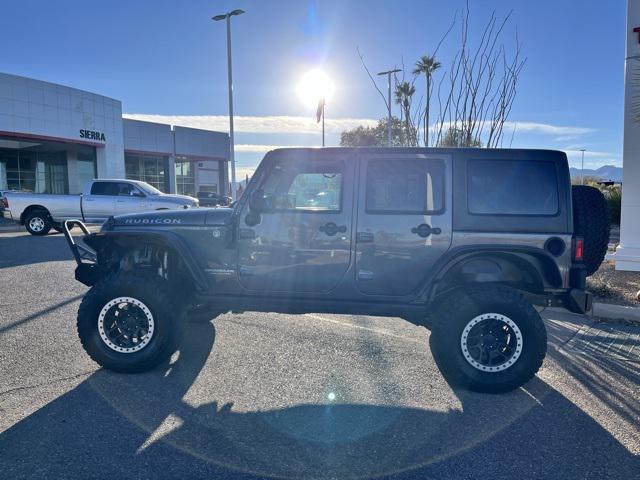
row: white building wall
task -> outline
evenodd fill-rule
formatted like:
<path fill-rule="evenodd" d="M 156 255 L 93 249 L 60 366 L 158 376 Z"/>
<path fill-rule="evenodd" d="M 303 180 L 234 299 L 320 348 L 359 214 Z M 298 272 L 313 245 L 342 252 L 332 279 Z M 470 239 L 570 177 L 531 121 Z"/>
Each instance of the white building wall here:
<path fill-rule="evenodd" d="M 171 127 L 170 125 L 128 119 L 124 119 L 123 122 L 125 150 L 133 150 L 142 152 L 159 153 L 165 155 L 173 155 L 173 143 Z"/>
<path fill-rule="evenodd" d="M 628 0 L 627 30 L 626 34 L 627 41 L 625 71 L 624 137 L 623 156 L 623 185 L 620 244 L 615 255 L 616 269 L 623 270 L 640 271 L 640 106 L 637 101 L 640 94 L 640 33 L 632 31 L 640 26 L 640 0 Z"/>
<path fill-rule="evenodd" d="M 96 146 L 98 174 L 101 177 L 122 177 L 124 173 L 124 165 L 122 119 L 122 107 L 120 101 L 103 96 L 64 86 L 4 73 L 0 73 L 0 134 L 6 133 L 52 139 L 77 143 L 88 143 Z M 105 135 L 105 141 L 81 137 L 81 130 L 97 131 Z"/>

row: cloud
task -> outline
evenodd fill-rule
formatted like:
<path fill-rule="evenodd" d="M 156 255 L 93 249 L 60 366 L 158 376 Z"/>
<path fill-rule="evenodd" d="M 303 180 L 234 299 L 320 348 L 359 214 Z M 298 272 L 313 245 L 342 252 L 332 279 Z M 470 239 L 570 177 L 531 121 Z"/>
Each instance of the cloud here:
<path fill-rule="evenodd" d="M 511 131 L 515 126 L 516 130 L 516 134 L 524 132 L 541 134 L 554 136 L 558 137 L 567 136 L 573 137 L 590 133 L 596 131 L 592 128 L 571 126 L 561 126 L 549 124 L 532 122 L 520 122 L 510 121 L 505 123 L 504 130 L 507 131 Z"/>
<path fill-rule="evenodd" d="M 320 127 L 314 118 L 297 116 L 234 116 L 234 128 L 236 132 L 245 133 L 288 134 L 318 134 Z M 228 131 L 229 123 L 227 115 L 174 115 L 140 114 L 123 114 L 124 118 L 203 129 L 219 131 Z M 345 130 L 351 129 L 360 125 L 367 126 L 377 126 L 377 120 L 364 118 L 328 118 L 325 122 L 325 129 L 327 133 L 340 133 Z"/>
<path fill-rule="evenodd" d="M 265 153 L 269 151 L 281 148 L 287 148 L 306 147 L 308 146 L 294 145 L 272 145 L 250 144 L 235 144 L 235 152 L 256 153 Z"/>

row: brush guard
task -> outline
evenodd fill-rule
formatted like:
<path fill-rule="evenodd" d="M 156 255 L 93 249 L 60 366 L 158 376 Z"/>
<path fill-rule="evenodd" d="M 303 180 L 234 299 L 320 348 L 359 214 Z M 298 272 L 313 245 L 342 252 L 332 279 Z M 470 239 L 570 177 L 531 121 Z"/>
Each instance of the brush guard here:
<path fill-rule="evenodd" d="M 82 231 L 84 235 L 89 235 L 90 232 L 84 223 L 79 220 L 67 220 L 62 223 L 62 230 L 71 251 L 77 264 L 75 275 L 76 280 L 88 286 L 94 285 L 99 277 L 99 272 L 96 252 L 89 248 L 76 242 L 70 232 L 70 229 L 77 225 Z"/>

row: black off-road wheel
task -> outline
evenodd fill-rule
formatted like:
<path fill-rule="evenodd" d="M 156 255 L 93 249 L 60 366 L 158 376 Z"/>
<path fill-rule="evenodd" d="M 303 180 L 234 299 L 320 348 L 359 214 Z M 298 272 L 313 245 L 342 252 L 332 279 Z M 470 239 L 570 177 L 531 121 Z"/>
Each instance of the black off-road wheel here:
<path fill-rule="evenodd" d="M 597 271 L 604 259 L 608 248 L 610 232 L 610 214 L 607 201 L 602 192 L 596 188 L 588 186 L 578 185 L 572 187 L 573 209 L 574 233 L 584 238 L 584 246 L 583 261 L 588 277 Z"/>
<path fill-rule="evenodd" d="M 518 388 L 533 378 L 541 366 L 546 354 L 547 338 L 543 322 L 535 308 L 519 293 L 509 287 L 489 285 L 459 289 L 451 293 L 440 302 L 436 312 L 431 317 L 433 321 L 430 339 L 431 351 L 442 374 L 451 385 L 486 393 L 502 393 Z"/>
<path fill-rule="evenodd" d="M 183 309 L 174 298 L 173 291 L 165 280 L 157 276 L 131 274 L 125 273 L 106 278 L 91 288 L 84 298 L 78 311 L 77 324 L 78 335 L 85 350 L 93 360 L 106 369 L 118 372 L 133 373 L 147 371 L 167 360 L 179 345 L 184 324 Z"/>
<path fill-rule="evenodd" d="M 45 210 L 41 209 L 33 210 L 26 215 L 25 220 L 25 226 L 27 231 L 32 235 L 41 236 L 47 235 L 53 226 L 49 213 Z"/>

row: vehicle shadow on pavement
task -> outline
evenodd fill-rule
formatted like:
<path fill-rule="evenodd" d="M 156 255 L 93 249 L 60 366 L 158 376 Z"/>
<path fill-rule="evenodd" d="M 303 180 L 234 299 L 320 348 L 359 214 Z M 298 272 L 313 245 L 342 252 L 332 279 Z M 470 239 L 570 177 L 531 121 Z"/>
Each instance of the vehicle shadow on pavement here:
<path fill-rule="evenodd" d="M 483 395 L 455 390 L 462 409 L 431 410 L 409 406 L 341 403 L 300 404 L 261 411 L 237 411 L 232 404 L 219 402 L 213 392 L 193 401 L 188 393 L 214 350 L 215 328 L 211 323 L 193 324 L 177 357 L 152 372 L 136 375 L 122 375 L 100 370 L 73 389 L 0 434 L 0 477 L 11 478 L 254 478 L 264 476 L 294 478 L 363 478 L 392 475 L 396 478 L 635 478 L 640 468 L 639 459 L 589 415 L 538 377 L 521 390 L 503 395 Z M 592 384 L 585 378 L 581 379 L 585 386 Z M 599 395 L 597 382 L 593 394 Z M 261 395 L 247 390 L 246 395 Z"/>
<path fill-rule="evenodd" d="M 45 262 L 73 260 L 73 256 L 67 245 L 64 235 L 60 234 L 51 234 L 44 236 L 33 236 L 26 233 L 21 235 L 5 236 L 0 236 L 0 269 Z"/>

